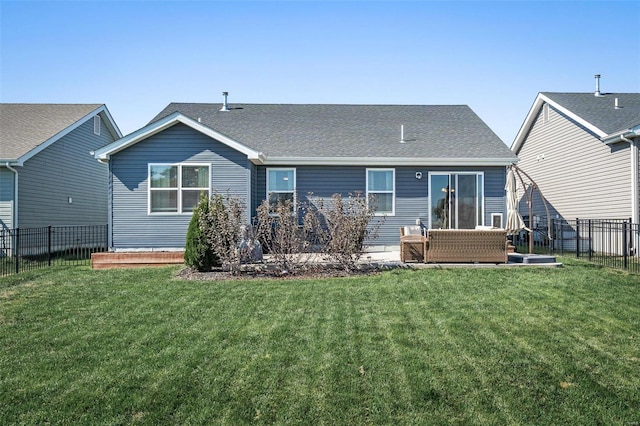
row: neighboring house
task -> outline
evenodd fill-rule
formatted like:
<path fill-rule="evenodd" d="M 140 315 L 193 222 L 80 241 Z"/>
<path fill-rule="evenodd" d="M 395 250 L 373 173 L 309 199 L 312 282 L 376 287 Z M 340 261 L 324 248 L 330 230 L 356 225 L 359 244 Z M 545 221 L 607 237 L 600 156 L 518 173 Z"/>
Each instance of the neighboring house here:
<path fill-rule="evenodd" d="M 92 155 L 94 151 L 122 137 L 120 132 L 105 105 L 93 104 L 0 104 L 0 229 L 41 227 L 51 225 L 71 225 L 106 224 L 108 217 L 108 168 L 96 162 Z"/>
<path fill-rule="evenodd" d="M 601 93 L 597 88 L 595 93 L 539 93 L 511 147 L 520 160 L 518 164 L 537 184 L 542 194 L 547 200 L 551 216 L 571 220 L 579 218 L 609 219 L 629 219 L 639 223 L 639 179 L 640 93 Z M 534 197 L 533 214 L 541 218 L 547 215 L 539 197 Z M 521 202 L 521 213 L 528 216 L 528 208 Z"/>
<path fill-rule="evenodd" d="M 399 226 L 415 224 L 418 219 L 428 227 L 471 228 L 501 220 L 505 213 L 505 169 L 518 159 L 468 106 L 332 105 L 301 105 L 247 104 L 228 106 L 225 96 L 224 104 L 171 103 L 145 127 L 97 151 L 96 158 L 108 163 L 111 176 L 110 246 L 112 250 L 173 250 L 183 248 L 188 223 L 200 192 L 232 194 L 246 202 L 247 218 L 255 216 L 255 209 L 262 201 L 301 197 L 304 201 L 330 198 L 335 192 L 345 195 L 356 192 L 377 196 L 377 213 L 387 217 L 375 245 L 399 246 Z M 447 223 L 443 223 L 443 202 L 452 193 L 447 211 Z"/>

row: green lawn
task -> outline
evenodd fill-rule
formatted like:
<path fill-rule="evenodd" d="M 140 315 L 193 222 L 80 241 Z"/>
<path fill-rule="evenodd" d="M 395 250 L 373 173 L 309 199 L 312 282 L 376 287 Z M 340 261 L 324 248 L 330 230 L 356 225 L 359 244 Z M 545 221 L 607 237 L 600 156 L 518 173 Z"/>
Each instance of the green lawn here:
<path fill-rule="evenodd" d="M 41 270 L 0 279 L 0 424 L 394 424 L 599 424 L 638 425 L 640 421 L 640 278 L 564 258 L 565 269 L 442 269 L 389 271 L 379 276 L 320 280 L 262 280 L 218 282 L 185 281 L 174 278 L 177 268 L 95 271 L 82 267 Z"/>

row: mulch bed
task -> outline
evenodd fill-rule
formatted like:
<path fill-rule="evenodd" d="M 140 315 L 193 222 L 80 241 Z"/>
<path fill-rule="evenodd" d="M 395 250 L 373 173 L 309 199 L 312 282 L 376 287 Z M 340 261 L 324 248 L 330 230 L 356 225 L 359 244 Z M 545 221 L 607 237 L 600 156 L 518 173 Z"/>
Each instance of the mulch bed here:
<path fill-rule="evenodd" d="M 200 272 L 190 268 L 186 267 L 180 270 L 175 276 L 179 278 L 189 280 L 208 280 L 212 281 L 235 280 L 264 279 L 311 279 L 376 275 L 385 270 L 401 267 L 400 265 L 382 265 L 375 263 L 358 265 L 358 268 L 354 270 L 346 270 L 330 265 L 325 264 L 315 265 L 309 265 L 302 268 L 294 273 L 282 273 L 269 265 L 264 264 L 248 265 L 242 265 L 242 270 L 235 274 L 221 268 L 215 268 L 208 272 Z"/>

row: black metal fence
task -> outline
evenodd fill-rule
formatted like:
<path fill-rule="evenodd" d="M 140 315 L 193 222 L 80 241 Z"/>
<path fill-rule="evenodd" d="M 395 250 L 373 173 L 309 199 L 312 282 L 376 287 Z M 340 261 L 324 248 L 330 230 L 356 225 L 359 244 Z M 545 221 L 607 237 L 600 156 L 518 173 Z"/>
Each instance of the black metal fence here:
<path fill-rule="evenodd" d="M 91 253 L 108 251 L 108 242 L 107 225 L 89 225 L 85 226 L 52 226 L 37 228 L 27 228 L 5 229 L 0 230 L 0 277 L 28 270 L 44 268 L 55 265 L 86 265 L 90 263 Z"/>
<path fill-rule="evenodd" d="M 640 224 L 633 223 L 631 219 L 578 219 L 573 220 L 555 219 L 533 221 L 532 226 L 533 233 L 523 232 L 513 237 L 514 244 L 519 252 L 529 252 L 529 238 L 533 239 L 532 246 L 535 253 L 570 255 L 609 267 L 617 268 L 636 273 L 640 273 Z"/>

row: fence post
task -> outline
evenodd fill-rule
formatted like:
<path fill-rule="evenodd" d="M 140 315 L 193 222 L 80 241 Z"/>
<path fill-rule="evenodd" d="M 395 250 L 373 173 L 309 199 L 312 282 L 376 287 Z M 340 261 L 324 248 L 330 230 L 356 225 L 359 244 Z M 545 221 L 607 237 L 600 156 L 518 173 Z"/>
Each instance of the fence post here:
<path fill-rule="evenodd" d="M 632 256 L 634 247 L 633 228 L 633 220 L 634 219 L 630 218 L 628 220 L 629 224 L 628 233 L 628 252 L 630 256 Z"/>
<path fill-rule="evenodd" d="M 576 218 L 576 257 L 579 258 L 580 256 L 580 225 L 579 218 Z"/>
<path fill-rule="evenodd" d="M 590 262 L 592 259 L 592 220 L 588 218 L 588 258 Z"/>
<path fill-rule="evenodd" d="M 563 255 L 564 255 L 564 228 L 562 223 L 560 219 L 556 219 L 557 226 L 559 226 L 560 242 L 560 254 Z"/>
<path fill-rule="evenodd" d="M 15 273 L 18 274 L 19 272 L 19 233 L 20 229 L 16 227 L 15 231 L 14 242 L 15 251 L 14 249 L 15 269 Z"/>
<path fill-rule="evenodd" d="M 551 223 L 552 224 L 551 229 L 548 229 L 548 236 L 550 236 L 549 241 L 549 255 L 553 255 L 554 253 L 554 241 L 556 237 L 555 228 L 555 223 L 552 218 Z"/>
<path fill-rule="evenodd" d="M 108 251 L 109 245 L 109 226 L 108 222 L 105 226 L 105 233 L 104 237 L 105 237 L 103 249 L 104 252 Z"/>
<path fill-rule="evenodd" d="M 627 222 L 625 219 L 623 222 L 623 236 L 622 234 L 623 239 L 622 243 L 623 249 L 623 269 L 626 270 L 628 269 L 628 258 L 627 239 L 628 235 L 627 234 Z"/>
<path fill-rule="evenodd" d="M 48 244 L 47 243 L 48 259 L 48 266 L 51 266 L 52 252 L 51 235 L 52 237 L 52 227 L 50 224 L 48 227 L 48 234 L 47 238 Z"/>

